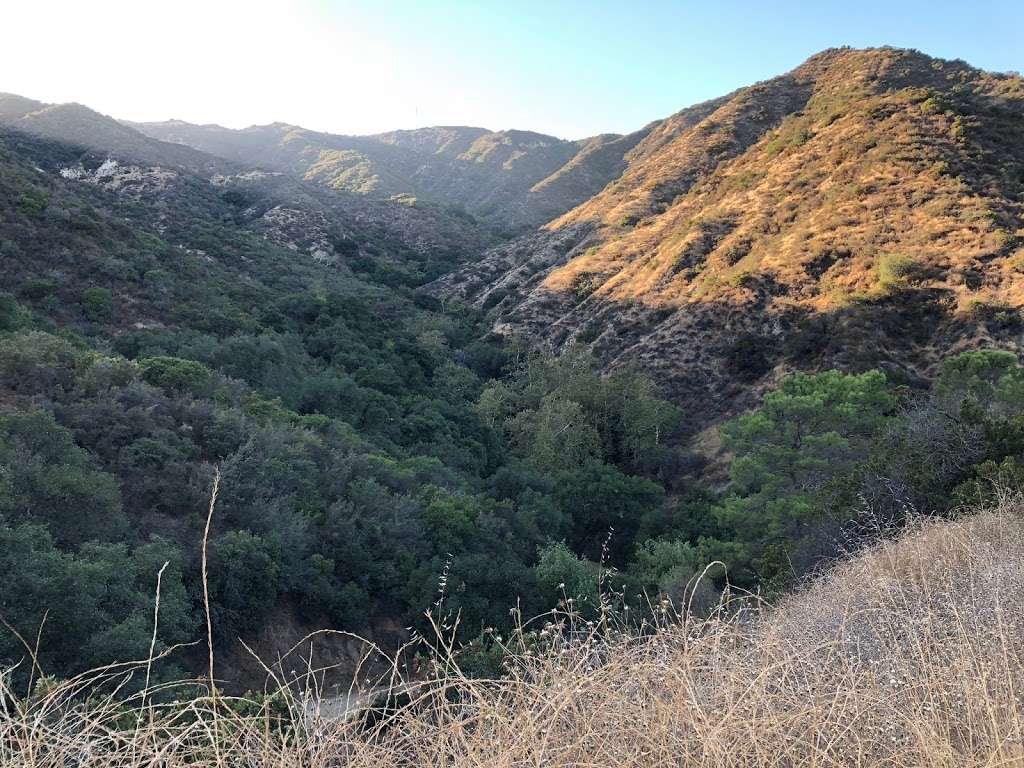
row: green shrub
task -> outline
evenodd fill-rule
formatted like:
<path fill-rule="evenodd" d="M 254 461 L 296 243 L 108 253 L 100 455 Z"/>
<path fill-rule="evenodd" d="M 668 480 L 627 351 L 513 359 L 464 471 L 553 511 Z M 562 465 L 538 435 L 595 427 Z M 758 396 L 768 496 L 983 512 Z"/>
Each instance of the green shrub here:
<path fill-rule="evenodd" d="M 1001 230 L 996 234 L 997 246 L 1001 255 L 1008 255 L 1014 251 L 1021 244 L 1024 239 L 1012 232 Z"/>
<path fill-rule="evenodd" d="M 18 203 L 18 207 L 21 212 L 32 217 L 40 217 L 50 202 L 50 194 L 44 190 L 34 189 L 29 189 L 20 196 Z"/>
<path fill-rule="evenodd" d="M 111 319 L 113 308 L 113 298 L 110 290 L 102 287 L 93 287 L 83 291 L 80 303 L 83 313 L 92 322 L 105 322 Z"/>
<path fill-rule="evenodd" d="M 742 270 L 731 277 L 729 281 L 730 285 L 737 288 L 751 288 L 756 285 L 757 281 L 756 277 L 750 270 Z"/>
<path fill-rule="evenodd" d="M 144 359 L 138 362 L 142 378 L 148 383 L 168 390 L 187 391 L 195 393 L 208 383 L 211 372 L 207 367 L 198 362 L 167 356 L 158 356 Z"/>
<path fill-rule="evenodd" d="M 924 274 L 922 266 L 911 258 L 900 255 L 890 254 L 881 257 L 878 263 L 878 281 L 881 288 L 890 289 L 905 287 L 922 279 Z"/>
<path fill-rule="evenodd" d="M 50 278 L 31 278 L 21 283 L 18 289 L 18 295 L 23 298 L 29 300 L 38 300 L 51 295 L 56 292 L 58 285 L 56 281 Z"/>
<path fill-rule="evenodd" d="M 572 291 L 576 298 L 580 301 L 584 300 L 592 294 L 602 285 L 603 281 L 600 275 L 596 273 L 585 272 L 580 274 L 573 280 L 572 287 Z"/>
<path fill-rule="evenodd" d="M 25 313 L 14 298 L 9 293 L 0 292 L 0 331 L 5 331 L 14 330 L 21 326 L 25 319 Z"/>
<path fill-rule="evenodd" d="M 930 97 L 921 103 L 920 107 L 922 112 L 927 115 L 933 115 L 946 112 L 949 108 L 949 104 L 940 96 L 936 94 Z"/>

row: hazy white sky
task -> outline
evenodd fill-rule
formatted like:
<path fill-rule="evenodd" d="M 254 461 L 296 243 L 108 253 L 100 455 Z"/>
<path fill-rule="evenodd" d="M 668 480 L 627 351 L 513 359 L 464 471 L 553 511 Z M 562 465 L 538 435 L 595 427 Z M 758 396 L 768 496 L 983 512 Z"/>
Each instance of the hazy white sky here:
<path fill-rule="evenodd" d="M 243 0 L 0 0 L 0 89 L 48 102 L 77 101 L 116 117 L 135 120 L 183 119 L 194 122 L 215 122 L 235 127 L 281 120 L 334 132 L 365 133 L 423 125 L 513 121 L 555 124 L 528 108 L 522 115 L 489 103 L 516 97 L 488 81 L 488 71 L 477 70 L 427 29 L 410 26 L 409 14 L 392 18 L 374 9 L 385 3 Z M 409 45 L 418 33 L 426 38 Z"/>
<path fill-rule="evenodd" d="M 0 89 L 47 101 L 77 101 L 118 117 L 139 120 L 177 118 L 198 122 L 220 122 L 234 127 L 281 120 L 321 127 L 345 127 L 355 133 L 410 120 L 401 60 L 384 42 L 332 19 L 324 9 L 307 2 L 270 2 L 266 0 L 67 0 L 0 0 L 3 30 L 0 34 Z M 428 67 L 422 67 L 409 80 L 422 79 Z M 450 89 L 437 98 L 446 100 L 456 95 Z"/>
<path fill-rule="evenodd" d="M 461 124 L 531 129 L 573 138 L 604 132 L 626 132 L 695 102 L 786 71 L 823 47 L 842 45 L 905 45 L 993 70 L 1021 69 L 1024 3 L 1019 0 L 774 0 L 375 0 L 0 0 L 0 89 L 49 102 L 78 101 L 110 115 L 133 120 L 180 119 L 239 127 L 278 120 L 339 133 L 366 133 L 425 125 Z"/>

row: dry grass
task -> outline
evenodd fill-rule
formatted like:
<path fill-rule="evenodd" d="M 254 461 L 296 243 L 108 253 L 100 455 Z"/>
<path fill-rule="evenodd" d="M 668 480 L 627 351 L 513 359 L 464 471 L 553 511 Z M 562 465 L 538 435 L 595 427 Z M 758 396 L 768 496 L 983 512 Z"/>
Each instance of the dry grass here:
<path fill-rule="evenodd" d="M 436 677 L 409 687 L 412 702 L 377 713 L 373 721 L 333 720 L 309 714 L 317 708 L 296 689 L 278 693 L 276 705 L 252 703 L 244 716 L 229 708 L 230 700 L 201 695 L 184 705 L 154 705 L 158 692 L 135 695 L 119 706 L 112 690 L 130 670 L 116 667 L 50 689 L 0 714 L 0 764 L 7 766 L 375 766 L 913 766 L 1023 766 L 1021 688 L 1024 684 L 1024 529 L 1017 503 L 952 522 L 925 523 L 902 538 L 851 558 L 775 608 L 724 609 L 710 619 L 668 620 L 642 638 L 597 625 L 580 635 L 549 625 L 531 645 L 520 634 L 507 641 L 513 650 L 506 680 L 467 680 L 443 647 L 435 649 Z M 92 702 L 81 703 L 84 690 L 94 690 Z"/>

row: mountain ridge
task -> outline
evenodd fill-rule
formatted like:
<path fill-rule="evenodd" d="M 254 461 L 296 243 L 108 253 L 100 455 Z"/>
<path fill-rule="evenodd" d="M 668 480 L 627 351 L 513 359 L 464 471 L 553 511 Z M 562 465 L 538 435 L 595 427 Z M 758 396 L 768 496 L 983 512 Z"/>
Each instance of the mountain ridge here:
<path fill-rule="evenodd" d="M 880 364 L 912 379 L 932 369 L 937 349 L 988 343 L 1019 349 L 1019 310 L 1024 303 L 1022 206 L 1024 189 L 1024 82 L 1019 76 L 986 73 L 959 61 L 942 61 L 908 49 L 825 50 L 791 72 L 737 91 L 681 121 L 671 136 L 651 135 L 637 146 L 627 169 L 601 192 L 529 236 L 499 247 L 425 289 L 439 296 L 458 296 L 492 312 L 495 333 L 531 339 L 559 351 L 575 344 L 591 348 L 610 368 L 635 363 L 666 385 L 694 412 L 694 430 L 745 407 L 787 369 L 837 366 L 857 370 Z"/>
<path fill-rule="evenodd" d="M 434 205 L 408 200 L 378 200 L 324 187 L 278 172 L 261 171 L 235 159 L 219 157 L 180 143 L 166 142 L 143 134 L 130 125 L 79 104 L 48 104 L 12 94 L 0 94 L 0 130 L 8 141 L 38 158 L 42 168 L 79 183 L 101 186 L 135 202 L 164 200 L 168 212 L 179 208 L 167 198 L 188 195 L 200 206 L 218 207 L 217 195 L 230 203 L 229 209 L 275 243 L 319 261 L 347 268 L 350 262 L 364 257 L 375 259 L 376 241 L 389 243 L 383 250 L 411 252 L 418 261 L 450 264 L 473 256 L 495 241 L 494 235 L 465 216 Z"/>
<path fill-rule="evenodd" d="M 274 213 L 270 229 L 317 230 L 328 198 L 385 230 L 394 223 L 420 255 L 449 250 L 442 262 L 455 267 L 422 290 L 439 299 L 458 298 L 491 313 L 493 332 L 559 350 L 585 345 L 609 368 L 638 364 L 689 406 L 702 404 L 691 421 L 696 430 L 746 406 L 789 369 L 837 366 L 855 371 L 877 363 L 910 380 L 927 375 L 937 361 L 936 345 L 1017 344 L 1016 331 L 1024 288 L 1022 205 L 1022 82 L 1019 76 L 983 72 L 963 62 L 937 59 L 909 49 L 885 48 L 824 50 L 789 72 L 684 109 L 626 135 L 607 134 L 571 142 L 528 131 L 494 131 L 472 126 L 437 126 L 355 138 L 315 132 L 282 121 L 238 130 L 176 121 L 125 125 L 72 104 L 51 108 L 23 97 L 0 97 L 0 123 L 26 123 L 45 136 L 58 117 L 66 117 L 72 139 L 82 119 L 100 120 L 110 146 L 124 130 L 136 152 L 183 153 L 184 162 L 230 169 L 220 175 L 237 187 L 251 168 L 296 199 L 315 200 Z M 867 333 L 877 352 L 866 351 L 860 335 Z M 24 116 L 41 112 L 50 118 L 37 124 Z M 485 224 L 477 231 L 463 209 Z"/>
<path fill-rule="evenodd" d="M 623 170 L 624 156 L 645 134 L 648 127 L 625 136 L 607 134 L 571 141 L 526 130 L 493 131 L 473 126 L 436 126 L 363 136 L 346 136 L 313 131 L 284 122 L 238 129 L 169 121 L 161 123 L 130 123 L 135 128 L 156 139 L 179 143 L 234 161 L 297 174 L 308 180 L 330 187 L 378 197 L 408 195 L 459 207 L 491 224 L 510 231 L 521 231 L 543 224 L 596 193 Z"/>

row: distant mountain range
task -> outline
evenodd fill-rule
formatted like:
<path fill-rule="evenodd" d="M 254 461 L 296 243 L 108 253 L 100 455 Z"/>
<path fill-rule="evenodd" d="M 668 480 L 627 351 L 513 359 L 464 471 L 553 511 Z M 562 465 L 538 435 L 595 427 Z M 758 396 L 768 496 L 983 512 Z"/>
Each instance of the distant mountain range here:
<path fill-rule="evenodd" d="M 172 216 L 186 212 L 195 217 L 213 216 L 226 202 L 237 222 L 259 232 L 274 243 L 327 264 L 348 268 L 355 258 L 386 253 L 402 262 L 407 256 L 452 266 L 457 260 L 472 257 L 497 240 L 494 234 L 461 211 L 405 197 L 397 200 L 355 194 L 304 181 L 297 176 L 215 155 L 178 143 L 162 141 L 79 104 L 49 105 L 11 94 L 0 94 L 0 130 L 9 146 L 30 157 L 46 171 L 68 180 L 114 192 L 117 197 L 159 207 L 139 214 L 141 224 L 155 225 L 147 216 Z"/>
<path fill-rule="evenodd" d="M 329 187 L 374 196 L 410 195 L 430 201 L 457 206 L 486 222 L 509 232 L 541 225 L 596 194 L 626 168 L 626 155 L 649 132 L 647 128 L 627 136 L 603 135 L 573 142 L 527 131 L 493 131 L 472 127 L 435 127 L 365 136 L 344 136 L 321 133 L 282 123 L 232 130 L 217 126 L 170 122 L 130 124 L 148 137 L 191 147 L 235 162 L 294 174 Z"/>

